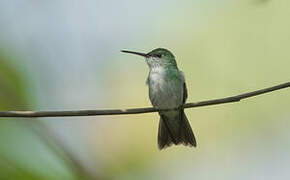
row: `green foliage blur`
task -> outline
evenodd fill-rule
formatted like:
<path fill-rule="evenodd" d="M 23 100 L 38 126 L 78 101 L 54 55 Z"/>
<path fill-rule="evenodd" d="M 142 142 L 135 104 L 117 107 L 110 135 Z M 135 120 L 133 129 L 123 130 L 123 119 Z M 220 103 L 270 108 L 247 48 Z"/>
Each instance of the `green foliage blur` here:
<path fill-rule="evenodd" d="M 62 161 L 57 160 L 58 157 L 50 150 L 45 143 L 45 140 L 40 137 L 33 128 L 34 124 L 38 121 L 28 122 L 33 120 L 23 119 L 15 119 L 11 118 L 9 119 L 1 119 L 0 124 L 0 180 L 16 180 L 21 179 L 26 180 L 67 179 L 73 179 L 74 175 L 69 175 L 64 172 L 57 172 L 60 171 L 52 167 L 52 164 L 45 160 L 44 155 L 50 157 L 48 158 L 58 161 L 60 168 L 65 167 Z M 33 98 L 28 98 L 28 92 L 30 83 L 28 78 L 22 70 L 15 68 L 11 63 L 11 59 L 20 57 L 14 57 L 7 52 L 1 51 L 0 54 L 0 107 L 1 111 L 16 110 L 27 110 L 35 103 Z M 38 129 L 42 130 L 40 125 Z"/>
<path fill-rule="evenodd" d="M 11 118 L 10 121 L 6 120 L 0 120 L 0 130 L 1 134 L 0 136 L 1 140 L 0 151 L 0 179 L 41 179 L 40 175 L 29 170 L 19 163 L 19 160 L 14 157 L 21 153 L 21 145 L 17 149 L 15 153 L 11 153 L 12 146 L 17 147 L 18 140 L 13 142 L 11 141 L 16 134 L 22 133 L 18 131 L 20 126 Z M 9 110 L 18 110 L 27 109 L 29 101 L 27 100 L 25 92 L 26 92 L 25 83 L 25 78 L 15 69 L 9 63 L 10 57 L 6 54 L 0 51 L 0 82 L 1 86 L 0 91 L 0 107 L 2 111 Z"/>

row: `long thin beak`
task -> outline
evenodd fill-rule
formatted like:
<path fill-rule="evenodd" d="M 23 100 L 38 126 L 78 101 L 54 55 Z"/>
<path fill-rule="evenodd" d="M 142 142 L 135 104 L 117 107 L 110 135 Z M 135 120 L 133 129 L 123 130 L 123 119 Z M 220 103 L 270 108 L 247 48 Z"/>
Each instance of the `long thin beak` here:
<path fill-rule="evenodd" d="M 121 50 L 121 52 L 133 54 L 138 55 L 145 57 L 148 57 L 148 55 L 144 53 L 137 52 L 124 50 Z"/>

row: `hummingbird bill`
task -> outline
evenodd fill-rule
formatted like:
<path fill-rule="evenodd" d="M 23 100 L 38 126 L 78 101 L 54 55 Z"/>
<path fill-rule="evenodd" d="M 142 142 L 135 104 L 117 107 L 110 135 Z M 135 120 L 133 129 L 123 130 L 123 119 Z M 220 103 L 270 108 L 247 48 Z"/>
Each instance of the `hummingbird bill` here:
<path fill-rule="evenodd" d="M 174 56 L 169 50 L 162 48 L 157 48 L 148 53 L 143 53 L 131 51 L 123 50 L 121 52 L 133 54 L 138 55 L 144 57 L 147 64 L 150 70 L 146 83 L 149 88 L 149 97 L 152 104 L 154 108 L 159 109 L 160 121 L 159 119 L 158 140 L 158 146 L 160 150 L 161 150 L 172 145 L 172 144 L 177 145 L 182 144 L 186 146 L 191 146 L 196 147 L 196 140 L 194 134 L 187 118 L 184 112 L 183 106 L 185 103 L 188 95 L 187 93 L 187 89 L 183 72 L 178 69 L 176 61 Z"/>

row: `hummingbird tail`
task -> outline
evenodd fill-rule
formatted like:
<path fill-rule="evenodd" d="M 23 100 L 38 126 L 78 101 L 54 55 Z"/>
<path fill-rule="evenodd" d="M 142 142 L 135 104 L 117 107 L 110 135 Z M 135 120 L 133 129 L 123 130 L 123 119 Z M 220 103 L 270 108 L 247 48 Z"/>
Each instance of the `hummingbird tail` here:
<path fill-rule="evenodd" d="M 188 146 L 192 146 L 196 147 L 196 140 L 190 125 L 186 116 L 183 110 L 178 110 L 180 111 L 176 111 L 160 113 L 160 117 L 158 135 L 158 145 L 160 150 L 170 146 L 173 144 L 177 145 L 182 143 L 183 145 Z"/>

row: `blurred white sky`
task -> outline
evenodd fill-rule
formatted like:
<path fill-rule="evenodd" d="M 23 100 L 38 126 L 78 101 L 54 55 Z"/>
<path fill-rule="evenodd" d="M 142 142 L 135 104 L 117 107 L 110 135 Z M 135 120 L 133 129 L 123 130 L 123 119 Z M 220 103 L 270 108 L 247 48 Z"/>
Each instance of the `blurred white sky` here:
<path fill-rule="evenodd" d="M 135 49 L 147 51 L 160 46 L 166 46 L 171 41 L 177 41 L 181 38 L 177 35 L 173 36 L 171 40 L 166 38 L 161 40 L 156 37 L 166 35 L 166 32 L 176 31 L 180 28 L 186 28 L 186 24 L 196 24 L 198 29 L 199 22 L 206 18 L 203 14 L 205 10 L 200 4 L 204 4 L 209 3 L 206 1 L 190 1 L 178 2 L 173 0 L 169 1 L 136 1 L 132 0 L 118 1 L 105 1 L 85 0 L 87 1 L 53 0 L 41 2 L 33 0 L 5 1 L 0 1 L 0 31 L 1 45 L 8 49 L 13 48 L 13 53 L 17 53 L 26 62 L 19 64 L 32 73 L 31 77 L 37 86 L 37 98 L 39 101 L 38 108 L 57 108 L 61 107 L 74 108 L 93 108 L 96 106 L 102 106 L 103 90 L 102 85 L 106 79 L 104 77 L 110 69 L 110 66 L 115 63 L 113 57 L 120 56 L 120 48 Z M 194 11 L 197 17 L 190 23 L 183 12 L 191 11 L 196 7 Z M 171 19 L 176 21 L 177 24 L 165 30 L 162 26 L 167 27 Z M 209 2 L 214 7 L 224 1 L 222 0 L 213 2 Z M 183 20 L 177 23 L 177 20 L 172 18 L 182 16 Z M 78 93 L 85 90 L 82 95 Z M 147 39 L 147 43 L 144 43 L 144 39 Z M 137 43 L 142 41 L 142 45 Z M 118 60 L 121 61 L 125 58 Z"/>

